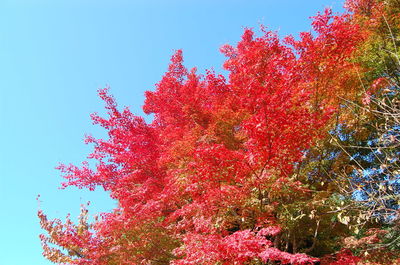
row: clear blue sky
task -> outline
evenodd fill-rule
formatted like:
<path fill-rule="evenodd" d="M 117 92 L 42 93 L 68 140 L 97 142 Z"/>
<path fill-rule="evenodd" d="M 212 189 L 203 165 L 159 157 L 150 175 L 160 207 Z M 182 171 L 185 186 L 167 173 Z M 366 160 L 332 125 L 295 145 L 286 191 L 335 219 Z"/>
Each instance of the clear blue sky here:
<path fill-rule="evenodd" d="M 92 148 L 83 144 L 82 140 L 85 133 L 90 133 L 96 136 L 105 136 L 104 132 L 90 123 L 89 114 L 96 111 L 103 113 L 103 106 L 96 94 L 96 89 L 109 85 L 121 106 L 128 105 L 134 113 L 142 115 L 143 91 L 153 89 L 166 69 L 171 55 L 175 49 L 183 49 L 187 67 L 197 66 L 200 71 L 213 67 L 219 72 L 224 58 L 219 52 L 219 47 L 226 43 L 234 44 L 239 40 L 244 27 L 257 27 L 261 23 L 283 35 L 310 30 L 310 17 L 329 5 L 337 11 L 341 10 L 343 0 L 256 0 L 252 1 L 238 0 L 175 0 L 145 1 L 125 0 L 0 0 L 0 204 L 0 265 L 38 265 L 51 264 L 42 257 L 38 236 L 41 232 L 36 215 L 38 207 L 35 197 L 41 193 L 41 208 L 51 217 L 64 217 L 68 212 L 75 218 L 78 214 L 80 204 L 91 201 L 90 213 L 111 210 L 115 205 L 102 190 L 91 192 L 71 188 L 64 190 L 58 189 L 62 180 L 54 167 L 60 162 L 81 163 Z"/>

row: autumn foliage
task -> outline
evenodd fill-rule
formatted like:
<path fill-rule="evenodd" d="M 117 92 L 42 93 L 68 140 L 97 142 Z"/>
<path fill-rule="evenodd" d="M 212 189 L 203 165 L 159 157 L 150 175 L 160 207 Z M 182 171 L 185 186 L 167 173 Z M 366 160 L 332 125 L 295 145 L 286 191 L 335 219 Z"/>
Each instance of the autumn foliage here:
<path fill-rule="evenodd" d="M 141 117 L 133 115 L 128 108 L 120 110 L 107 88 L 98 92 L 105 103 L 109 116 L 103 117 L 93 114 L 92 121 L 108 131 L 108 139 L 86 138 L 86 142 L 95 145 L 89 160 L 80 166 L 63 165 L 59 167 L 66 181 L 63 185 L 91 189 L 102 187 L 118 202 L 118 207 L 109 213 L 102 213 L 99 219 L 89 224 L 87 211 L 84 207 L 77 223 L 70 221 L 50 220 L 39 210 L 40 225 L 48 233 L 41 236 L 45 257 L 58 264 L 179 264 L 394 264 L 397 229 L 397 201 L 386 205 L 386 212 L 371 208 L 371 202 L 382 200 L 382 195 L 366 176 L 360 177 L 357 172 L 367 172 L 366 162 L 357 162 L 355 149 L 347 149 L 346 145 L 361 145 L 374 140 L 379 132 L 398 142 L 396 119 L 391 124 L 392 132 L 382 132 L 366 124 L 379 118 L 373 114 L 381 97 L 398 98 L 399 65 L 378 48 L 386 39 L 382 29 L 391 31 L 393 43 L 387 49 L 399 58 L 396 46 L 400 41 L 399 1 L 348 0 L 346 14 L 335 14 L 328 9 L 312 18 L 313 32 L 302 32 L 298 38 L 289 36 L 281 40 L 276 33 L 263 28 L 260 38 L 247 28 L 236 46 L 225 45 L 220 50 L 227 58 L 223 67 L 230 72 L 227 77 L 208 70 L 204 75 L 184 67 L 182 51 L 176 51 L 166 72 L 154 91 L 147 91 L 143 111 L 155 117 L 149 124 Z M 389 58 L 378 63 L 371 59 L 378 51 Z M 399 173 L 393 173 L 388 185 L 395 185 Z M 370 168 L 376 167 L 377 160 L 368 160 Z M 391 105 L 391 114 L 398 115 L 395 105 Z M 399 194 L 393 188 L 392 197 L 383 200 L 392 199 Z M 384 67 L 394 69 L 387 75 Z M 397 154 L 396 144 L 390 154 Z M 384 88 L 389 91 L 382 97 Z"/>

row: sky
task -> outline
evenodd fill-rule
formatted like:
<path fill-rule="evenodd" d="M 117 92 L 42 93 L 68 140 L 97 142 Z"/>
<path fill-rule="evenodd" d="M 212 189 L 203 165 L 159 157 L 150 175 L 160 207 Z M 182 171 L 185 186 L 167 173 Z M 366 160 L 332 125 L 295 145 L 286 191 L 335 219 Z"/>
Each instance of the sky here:
<path fill-rule="evenodd" d="M 108 85 L 121 107 L 128 106 L 136 115 L 144 115 L 141 109 L 144 99 L 144 91 L 153 89 L 167 68 L 170 57 L 176 49 L 183 49 L 185 64 L 188 68 L 197 67 L 200 73 L 211 68 L 223 73 L 221 68 L 224 58 L 218 50 L 224 43 L 235 44 L 239 39 L 245 27 L 257 29 L 262 24 L 284 36 L 310 30 L 310 17 L 328 6 L 339 12 L 343 4 L 341 0 L 202 0 L 183 0 L 153 1 L 129 0 L 0 0 L 0 216 L 0 265 L 41 265 L 52 264 L 43 258 L 38 234 L 42 233 L 37 216 L 38 208 L 42 209 L 50 218 L 63 218 L 70 212 L 73 219 L 78 216 L 80 205 L 90 201 L 89 212 L 93 214 L 111 211 L 116 205 L 103 190 L 90 191 L 73 188 L 59 189 L 63 180 L 55 168 L 60 162 L 80 164 L 93 148 L 83 143 L 84 134 L 105 138 L 107 133 L 92 124 L 89 115 L 94 112 L 104 113 L 103 104 L 97 96 L 97 90 Z M 40 194 L 40 205 L 35 198 Z"/>

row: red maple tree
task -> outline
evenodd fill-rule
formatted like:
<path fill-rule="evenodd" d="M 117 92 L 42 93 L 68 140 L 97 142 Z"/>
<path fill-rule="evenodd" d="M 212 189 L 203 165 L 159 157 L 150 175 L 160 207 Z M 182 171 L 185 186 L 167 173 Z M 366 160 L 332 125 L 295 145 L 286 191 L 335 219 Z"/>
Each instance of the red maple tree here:
<path fill-rule="evenodd" d="M 183 65 L 182 50 L 173 55 L 168 70 L 156 87 L 156 91 L 148 91 L 143 109 L 148 114 L 154 114 L 153 122 L 147 124 L 142 117 L 134 116 L 127 107 L 121 111 L 107 89 L 100 90 L 99 94 L 106 104 L 108 117 L 92 116 L 93 121 L 108 131 L 108 139 L 98 139 L 88 136 L 85 142 L 94 144 L 94 151 L 89 157 L 97 163 L 93 168 L 85 161 L 81 166 L 63 165 L 59 167 L 66 180 L 64 187 L 71 185 L 92 190 L 100 185 L 119 203 L 112 213 L 103 213 L 100 219 L 90 225 L 87 221 L 87 212 L 84 208 L 78 223 L 48 220 L 42 211 L 38 212 L 42 226 L 50 235 L 41 237 L 45 256 L 54 262 L 76 264 L 259 264 L 276 261 L 280 264 L 315 264 L 318 260 L 301 250 L 314 248 L 313 232 L 300 241 L 293 236 L 282 237 L 287 228 L 278 213 L 283 206 L 298 201 L 314 200 L 314 191 L 295 172 L 311 147 L 324 137 L 340 107 L 340 100 L 361 94 L 355 84 L 358 80 L 357 72 L 363 71 L 360 66 L 352 61 L 358 46 L 367 37 L 349 14 L 335 15 L 328 9 L 313 18 L 314 33 L 302 32 L 299 39 L 290 36 L 282 40 L 275 33 L 262 28 L 263 36 L 255 37 L 252 29 L 246 29 L 237 47 L 226 45 L 221 50 L 227 57 L 224 67 L 230 74 L 226 77 L 207 70 L 205 75 L 198 75 L 195 69 L 188 70 Z M 317 231 L 321 221 L 311 225 Z"/>

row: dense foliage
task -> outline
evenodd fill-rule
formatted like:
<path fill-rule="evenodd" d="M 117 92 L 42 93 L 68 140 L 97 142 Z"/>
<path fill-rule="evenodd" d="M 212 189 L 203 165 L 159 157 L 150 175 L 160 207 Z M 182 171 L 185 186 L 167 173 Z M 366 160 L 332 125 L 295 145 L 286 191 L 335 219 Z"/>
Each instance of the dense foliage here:
<path fill-rule="evenodd" d="M 263 35 L 257 38 L 252 30 L 246 29 L 241 40 L 235 47 L 227 45 L 220 49 L 228 57 L 224 65 L 230 76 L 221 76 L 210 70 L 203 75 L 184 67 L 182 50 L 173 55 L 167 72 L 156 86 L 156 90 L 147 92 L 144 111 L 155 116 L 150 124 L 141 117 L 133 115 L 127 107 L 121 111 L 107 89 L 98 91 L 108 110 L 108 117 L 92 116 L 94 122 L 108 131 L 109 139 L 86 138 L 86 142 L 94 145 L 94 152 L 88 157 L 96 163 L 84 162 L 81 166 L 63 165 L 59 167 L 66 180 L 64 187 L 71 185 L 92 190 L 101 186 L 119 203 L 112 213 L 104 213 L 92 223 L 88 223 L 88 211 L 83 207 L 77 223 L 70 221 L 50 220 L 39 210 L 40 225 L 48 233 L 41 236 L 45 257 L 58 264 L 173 264 L 177 265 L 202 264 L 395 264 L 400 246 L 399 216 L 400 186 L 399 180 L 400 111 L 399 91 L 400 81 L 400 2 L 396 0 L 347 0 L 347 13 L 336 15 L 329 8 L 312 19 L 313 32 L 303 32 L 298 39 L 291 36 L 281 39 L 275 33 L 262 28 Z"/>

